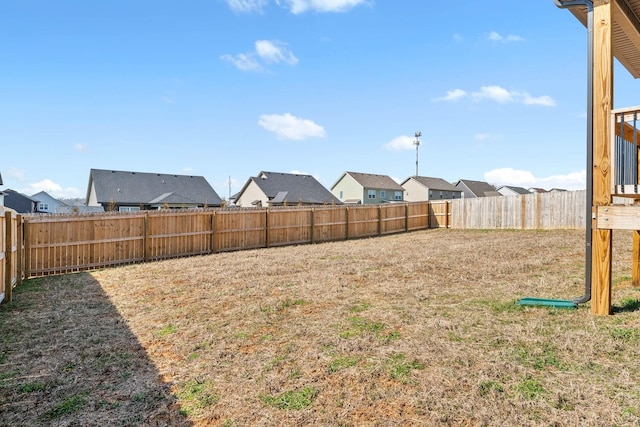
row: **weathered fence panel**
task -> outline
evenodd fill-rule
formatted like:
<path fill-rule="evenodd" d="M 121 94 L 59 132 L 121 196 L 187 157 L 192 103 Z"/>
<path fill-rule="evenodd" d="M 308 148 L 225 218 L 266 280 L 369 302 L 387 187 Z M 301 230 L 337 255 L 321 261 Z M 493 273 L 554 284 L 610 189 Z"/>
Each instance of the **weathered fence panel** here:
<path fill-rule="evenodd" d="M 429 205 L 429 228 L 451 228 L 451 201 L 438 201 L 436 202 L 431 202 Z"/>
<path fill-rule="evenodd" d="M 389 204 L 380 206 L 380 235 L 384 235 L 389 234 L 403 232 L 407 231 L 407 214 L 406 216 L 407 209 L 406 204 Z"/>
<path fill-rule="evenodd" d="M 348 235 L 348 239 L 352 239 L 368 237 L 379 235 L 380 229 L 380 207 L 377 205 L 370 205 L 368 206 L 356 206 L 347 208 Z"/>
<path fill-rule="evenodd" d="M 146 230 L 146 260 L 157 260 L 175 257 L 207 254 L 212 252 L 213 248 L 212 236 L 213 232 L 213 211 L 172 211 L 168 212 L 148 212 Z"/>
<path fill-rule="evenodd" d="M 586 191 L 564 191 L 511 196 L 471 198 L 454 200 L 451 207 L 452 213 L 452 227 L 459 229 L 579 229 L 585 227 Z"/>
<path fill-rule="evenodd" d="M 318 207 L 313 209 L 313 242 L 315 243 L 348 239 L 347 238 L 347 208 L 336 209 L 335 207 Z"/>
<path fill-rule="evenodd" d="M 144 261 L 144 230 L 145 214 L 102 214 L 104 215 L 74 216 L 34 216 L 25 221 L 25 275 L 32 276 L 66 273 L 107 266 Z"/>
<path fill-rule="evenodd" d="M 407 231 L 412 231 L 421 229 L 425 229 L 429 228 L 430 214 L 430 202 L 413 202 L 407 204 Z"/>
<path fill-rule="evenodd" d="M 268 235 L 267 246 L 274 246 L 293 245 L 300 244 L 311 243 L 312 239 L 313 212 L 312 209 L 294 209 L 278 208 L 268 210 Z"/>
<path fill-rule="evenodd" d="M 248 210 L 236 209 L 238 210 L 219 211 L 215 212 L 214 225 L 213 247 L 215 252 L 233 251 L 247 249 L 263 248 L 267 246 L 267 210 L 255 209 Z"/>

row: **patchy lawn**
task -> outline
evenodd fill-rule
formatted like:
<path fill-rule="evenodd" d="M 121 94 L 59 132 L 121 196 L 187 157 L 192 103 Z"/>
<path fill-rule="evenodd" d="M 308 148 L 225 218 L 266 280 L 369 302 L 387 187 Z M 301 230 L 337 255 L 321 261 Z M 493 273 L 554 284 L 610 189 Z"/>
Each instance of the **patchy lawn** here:
<path fill-rule="evenodd" d="M 584 233 L 579 231 L 476 231 L 432 230 L 362 240 L 237 252 L 143 264 L 77 274 L 28 280 L 15 290 L 13 303 L 0 305 L 0 425 L 59 426 L 302 426 L 525 425 L 588 426 L 640 425 L 640 351 L 639 290 L 630 288 L 631 233 L 616 232 L 614 244 L 614 317 L 593 317 L 586 304 L 575 311 L 515 306 L 515 301 L 524 296 L 569 299 L 583 295 Z"/>

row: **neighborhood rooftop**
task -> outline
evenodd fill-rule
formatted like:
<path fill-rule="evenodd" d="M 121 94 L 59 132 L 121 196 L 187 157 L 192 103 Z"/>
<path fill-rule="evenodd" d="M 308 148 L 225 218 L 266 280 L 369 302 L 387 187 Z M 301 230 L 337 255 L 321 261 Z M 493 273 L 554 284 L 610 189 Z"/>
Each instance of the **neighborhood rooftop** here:
<path fill-rule="evenodd" d="M 201 176 L 196 176 L 122 171 L 95 169 L 91 169 L 87 193 L 87 202 L 93 190 L 95 190 L 96 202 L 103 204 L 110 203 L 122 204 L 126 203 L 135 204 L 141 203 L 148 204 L 177 203 L 198 204 L 204 204 L 214 206 L 221 204 L 221 199 L 205 179 Z"/>

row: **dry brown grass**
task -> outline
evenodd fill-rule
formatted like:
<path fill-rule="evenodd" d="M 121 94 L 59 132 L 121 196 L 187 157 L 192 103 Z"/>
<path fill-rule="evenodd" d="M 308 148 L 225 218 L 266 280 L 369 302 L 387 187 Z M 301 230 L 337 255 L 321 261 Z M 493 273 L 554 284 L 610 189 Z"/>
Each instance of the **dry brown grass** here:
<path fill-rule="evenodd" d="M 583 294 L 584 233 L 576 231 L 461 231 L 433 230 L 363 240 L 220 254 L 109 269 L 95 272 L 31 280 L 16 289 L 14 302 L 0 308 L 0 425 L 84 425 L 307 426 L 531 425 L 584 426 L 640 425 L 640 332 L 638 290 L 629 288 L 631 234 L 616 232 L 614 256 L 614 317 L 593 317 L 586 306 L 573 310 L 516 307 L 515 300 L 527 296 L 569 299 Z"/>

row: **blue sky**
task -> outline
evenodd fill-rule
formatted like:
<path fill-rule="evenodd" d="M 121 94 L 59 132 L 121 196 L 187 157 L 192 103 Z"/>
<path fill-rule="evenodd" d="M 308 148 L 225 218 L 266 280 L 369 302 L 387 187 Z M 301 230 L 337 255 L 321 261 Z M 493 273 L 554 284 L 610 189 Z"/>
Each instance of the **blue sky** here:
<path fill-rule="evenodd" d="M 552 0 L 519 1 L 331 0 L 3 0 L 0 15 L 0 168 L 4 186 L 30 195 L 42 190 L 58 197 L 85 197 L 90 168 L 204 176 L 223 198 L 236 191 L 260 170 L 311 174 L 328 188 L 346 171 L 384 174 L 401 181 L 415 173 L 414 133 L 420 130 L 419 174 L 453 181 L 469 179 L 528 187 L 579 189 L 585 187 L 586 91 L 586 30 L 568 11 L 556 8 Z M 615 108 L 638 105 L 631 76 L 616 62 Z"/>

